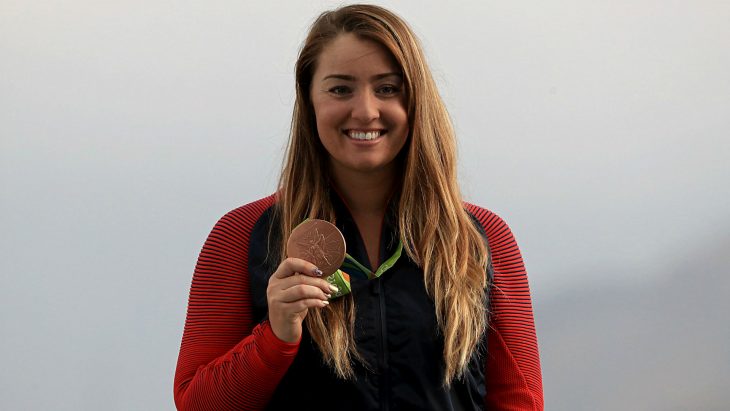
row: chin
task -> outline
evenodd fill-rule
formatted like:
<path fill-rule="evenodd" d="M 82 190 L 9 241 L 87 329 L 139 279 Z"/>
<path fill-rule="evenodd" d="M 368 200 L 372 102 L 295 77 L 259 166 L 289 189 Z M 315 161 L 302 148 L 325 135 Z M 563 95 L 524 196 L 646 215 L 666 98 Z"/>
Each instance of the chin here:
<path fill-rule="evenodd" d="M 394 170 L 395 163 L 391 162 L 387 163 L 377 162 L 365 162 L 356 165 L 351 169 L 364 173 L 375 173 L 387 171 Z"/>

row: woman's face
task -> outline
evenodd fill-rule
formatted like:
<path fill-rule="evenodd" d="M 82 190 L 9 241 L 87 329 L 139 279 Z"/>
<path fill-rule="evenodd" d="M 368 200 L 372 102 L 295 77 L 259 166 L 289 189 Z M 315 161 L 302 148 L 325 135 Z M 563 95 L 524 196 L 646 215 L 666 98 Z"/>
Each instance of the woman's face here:
<path fill-rule="evenodd" d="M 339 177 L 358 172 L 395 171 L 394 160 L 405 144 L 409 131 L 402 75 L 401 71 L 387 50 L 376 42 L 359 38 L 352 34 L 341 34 L 325 47 L 318 58 L 311 86 L 311 96 L 319 138 L 329 154 L 332 170 Z"/>

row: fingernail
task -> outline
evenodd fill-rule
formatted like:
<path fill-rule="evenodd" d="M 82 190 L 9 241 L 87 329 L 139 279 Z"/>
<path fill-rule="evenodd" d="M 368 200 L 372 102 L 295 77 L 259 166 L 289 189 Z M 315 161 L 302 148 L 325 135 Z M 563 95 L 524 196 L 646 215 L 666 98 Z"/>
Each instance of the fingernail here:
<path fill-rule="evenodd" d="M 331 284 L 329 284 L 330 289 L 335 293 L 339 292 L 339 290 L 335 285 Z"/>
<path fill-rule="evenodd" d="M 323 301 L 323 304 L 326 306 L 330 304 L 330 302 L 328 301 Z"/>
<path fill-rule="evenodd" d="M 333 294 L 326 293 L 325 295 L 327 299 L 331 299 L 332 295 Z"/>
<path fill-rule="evenodd" d="M 323 273 L 319 268 L 315 267 L 313 270 L 313 272 L 316 276 L 320 277 L 324 274 Z"/>

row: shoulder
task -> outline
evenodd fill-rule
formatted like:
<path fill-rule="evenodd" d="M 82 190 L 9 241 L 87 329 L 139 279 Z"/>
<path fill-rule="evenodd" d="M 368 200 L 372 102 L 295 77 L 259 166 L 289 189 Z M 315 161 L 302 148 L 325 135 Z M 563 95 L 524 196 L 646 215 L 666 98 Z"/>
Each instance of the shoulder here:
<path fill-rule="evenodd" d="M 523 258 L 517 242 L 510 228 L 502 218 L 492 211 L 469 203 L 465 203 L 465 208 L 474 219 L 478 221 L 485 233 L 489 249 L 489 262 L 494 271 L 495 284 L 502 291 L 507 281 L 513 289 L 518 283 L 522 285 L 513 291 L 521 291 L 529 292 Z"/>
<path fill-rule="evenodd" d="M 257 220 L 266 210 L 272 207 L 275 201 L 275 195 L 273 194 L 249 203 L 238 207 L 225 214 L 220 220 L 223 221 L 239 221 L 243 222 L 252 220 Z"/>
<path fill-rule="evenodd" d="M 219 219 L 215 225 L 211 233 L 211 237 L 223 236 L 235 239 L 242 239 L 250 237 L 251 232 L 264 213 L 271 209 L 275 202 L 275 195 L 268 196 L 238 207 L 228 212 Z"/>
<path fill-rule="evenodd" d="M 489 209 L 473 204 L 464 201 L 464 208 L 480 225 L 488 239 L 491 249 L 505 241 L 509 242 L 514 241 L 512 233 L 507 223 L 498 215 Z"/>
<path fill-rule="evenodd" d="M 238 207 L 228 212 L 218 221 L 218 225 L 223 224 L 241 226 L 252 226 L 256 223 L 263 213 L 270 209 L 274 205 L 275 199 L 275 195 L 271 195 Z"/>

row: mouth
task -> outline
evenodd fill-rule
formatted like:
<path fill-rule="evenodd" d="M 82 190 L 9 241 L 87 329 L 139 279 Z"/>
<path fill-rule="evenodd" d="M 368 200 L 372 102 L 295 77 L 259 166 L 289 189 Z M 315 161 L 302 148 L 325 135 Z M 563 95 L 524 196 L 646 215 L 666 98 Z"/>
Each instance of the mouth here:
<path fill-rule="evenodd" d="M 343 130 L 343 132 L 348 138 L 359 141 L 371 141 L 379 138 L 385 134 L 388 131 L 384 129 L 374 130 L 361 130 L 349 129 L 347 130 Z"/>

